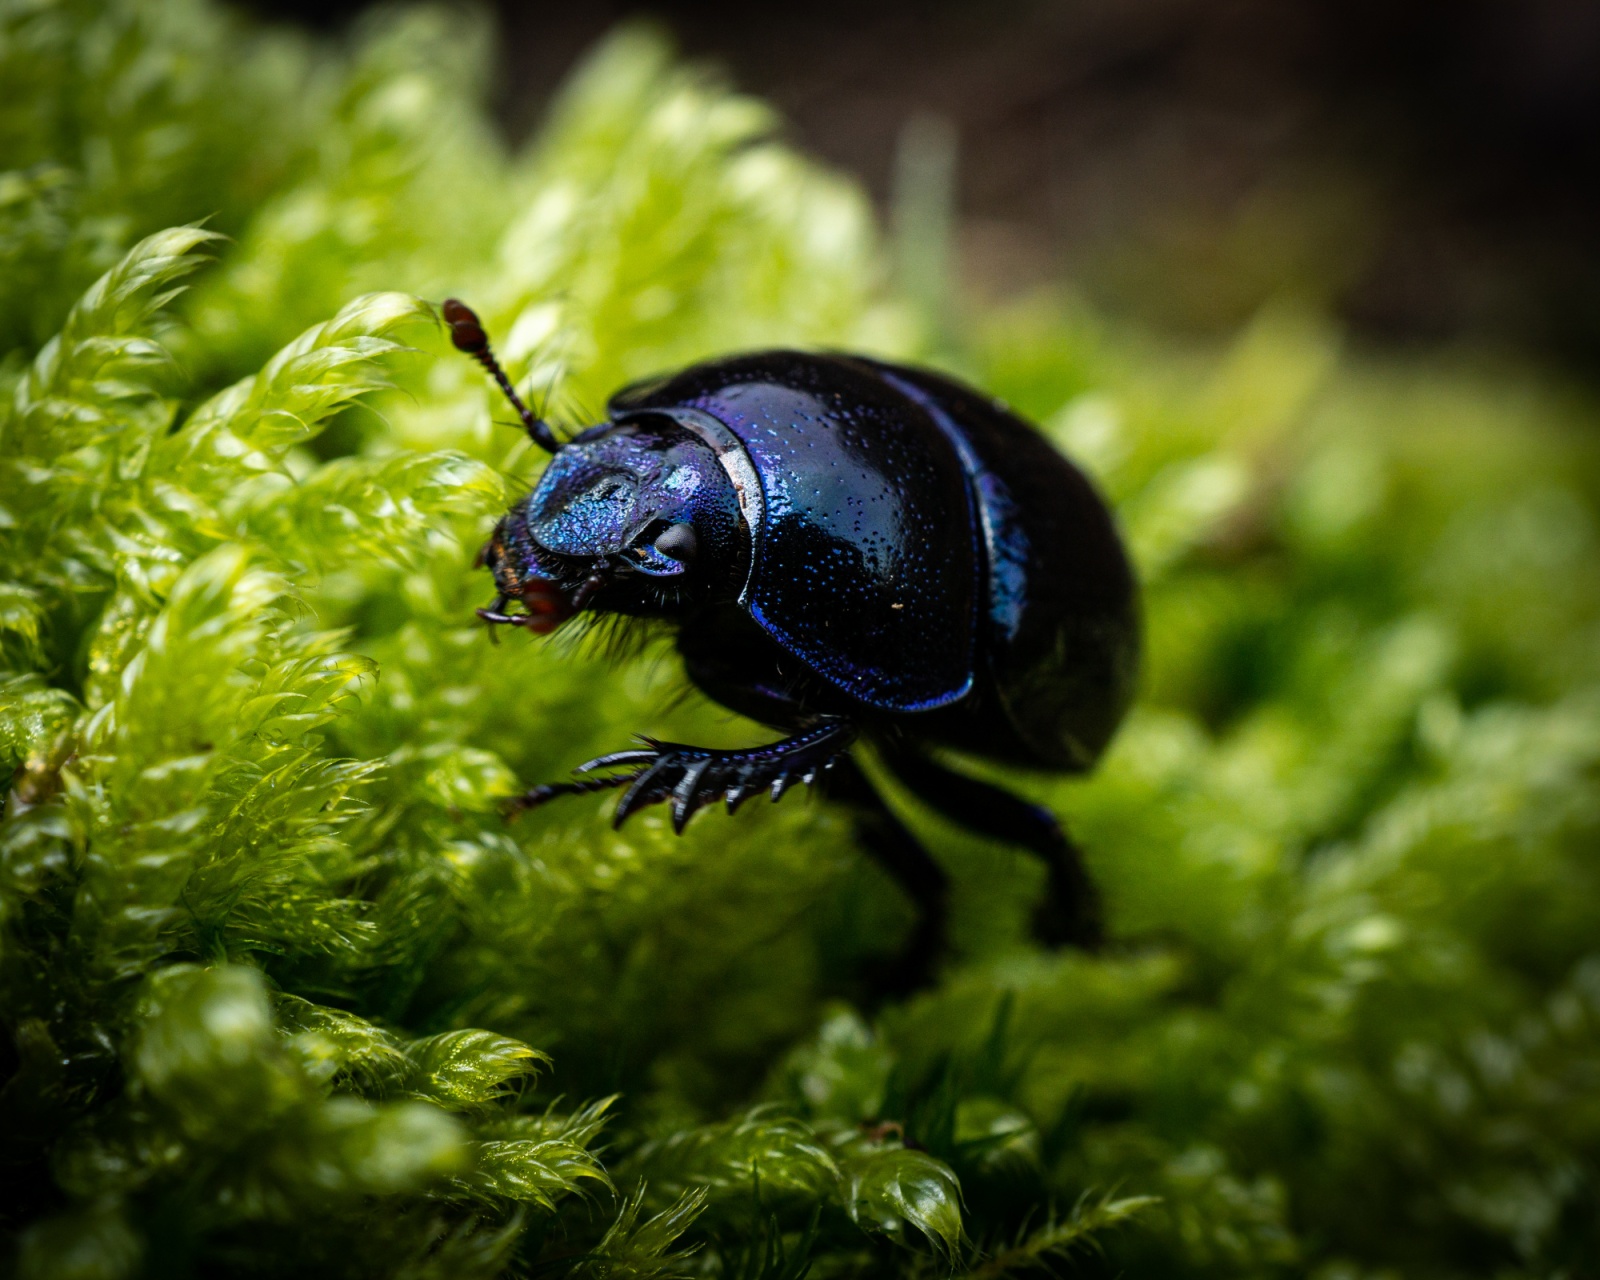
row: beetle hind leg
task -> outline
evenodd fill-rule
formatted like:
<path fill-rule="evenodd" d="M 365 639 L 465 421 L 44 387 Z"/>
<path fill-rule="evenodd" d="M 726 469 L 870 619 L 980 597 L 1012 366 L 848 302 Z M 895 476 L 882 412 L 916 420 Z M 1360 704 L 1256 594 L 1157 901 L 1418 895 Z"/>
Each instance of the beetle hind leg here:
<path fill-rule="evenodd" d="M 1099 895 L 1078 851 L 1053 813 L 997 786 L 954 772 L 905 742 L 882 746 L 883 760 L 894 775 L 918 798 L 950 821 L 970 831 L 1023 847 L 1045 864 L 1047 878 L 1046 897 L 1033 914 L 1033 933 L 1040 942 L 1050 947 L 1071 946 L 1092 951 L 1104 944 L 1104 934 Z"/>

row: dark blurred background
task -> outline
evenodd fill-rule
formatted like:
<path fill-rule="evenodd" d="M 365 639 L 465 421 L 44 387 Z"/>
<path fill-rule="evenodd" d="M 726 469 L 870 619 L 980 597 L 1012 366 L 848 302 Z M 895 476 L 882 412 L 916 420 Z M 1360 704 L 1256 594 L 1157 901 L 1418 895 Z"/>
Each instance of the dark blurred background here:
<path fill-rule="evenodd" d="M 1267 300 L 1288 297 L 1331 309 L 1361 338 L 1380 344 L 1450 341 L 1519 350 L 1600 383 L 1600 0 L 986 0 L 982 3 L 820 0 L 771 7 L 712 0 L 555 4 L 498 2 L 504 40 L 496 109 L 514 140 L 534 130 L 554 88 L 591 43 L 620 19 L 649 15 L 672 31 L 686 54 L 718 62 L 737 85 L 777 105 L 796 144 L 857 177 L 886 204 L 909 121 L 948 120 L 957 141 L 957 256 L 962 284 L 984 298 L 1010 297 L 1053 279 L 1069 279 L 1106 311 L 1189 332 L 1227 330 Z M 337 28 L 364 6 L 311 0 L 254 0 L 256 13 Z"/>

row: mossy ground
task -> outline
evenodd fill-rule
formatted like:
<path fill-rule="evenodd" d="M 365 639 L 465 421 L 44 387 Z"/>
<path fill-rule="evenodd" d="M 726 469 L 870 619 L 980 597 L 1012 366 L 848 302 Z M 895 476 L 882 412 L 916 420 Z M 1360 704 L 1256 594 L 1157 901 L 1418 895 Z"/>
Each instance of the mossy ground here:
<path fill-rule="evenodd" d="M 0 842 L 0 1212 L 20 1275 L 658 1276 L 1104 1275 L 1581 1276 L 1600 1269 L 1600 860 L 1600 478 L 1591 404 L 1515 369 L 1460 357 L 1351 354 L 1316 316 L 1274 309 L 1219 353 L 1121 331 L 1057 297 L 935 329 L 891 290 L 861 194 L 772 141 L 766 110 L 679 66 L 650 34 L 624 31 L 595 54 L 526 153 L 507 154 L 481 108 L 487 29 L 456 12 L 388 11 L 339 47 L 262 31 L 193 0 L 0 0 L 0 766 L 11 778 Z M 953 873 L 956 949 L 936 990 L 869 1016 L 841 999 L 910 918 L 837 815 L 802 799 L 699 819 L 681 840 L 653 813 L 612 834 L 595 799 L 504 822 L 502 798 L 644 731 L 732 744 L 762 732 L 688 698 L 668 653 L 488 640 L 471 615 L 488 585 L 470 561 L 487 527 L 538 467 L 469 362 L 449 354 L 426 303 L 468 297 L 559 421 L 584 422 L 619 382 L 718 351 L 792 342 L 940 361 L 1010 400 L 1088 467 L 1115 501 L 1145 582 L 1149 661 L 1141 702 L 1091 780 L 1008 779 L 1066 817 L 1105 892 L 1114 944 L 1101 956 L 1039 952 L 1026 938 L 1039 873 L 1025 858 L 912 817 Z"/>

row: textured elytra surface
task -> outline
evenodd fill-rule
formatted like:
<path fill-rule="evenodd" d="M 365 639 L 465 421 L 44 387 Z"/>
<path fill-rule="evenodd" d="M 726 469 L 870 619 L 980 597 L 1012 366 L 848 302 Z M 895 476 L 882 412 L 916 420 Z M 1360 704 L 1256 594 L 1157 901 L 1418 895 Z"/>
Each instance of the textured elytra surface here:
<path fill-rule="evenodd" d="M 683 72 L 651 41 L 627 34 L 601 52 L 529 154 L 505 155 L 478 109 L 480 31 L 427 11 L 365 29 L 345 51 L 254 33 L 214 9 L 167 2 L 0 7 L 0 309 L 8 354 L 0 365 L 0 746 L 9 787 L 0 833 L 0 1222 L 22 1275 L 790 1275 L 1027 1275 L 1039 1268 L 1125 1276 L 1586 1274 L 1600 1258 L 1589 1209 L 1600 1139 L 1591 1083 L 1600 1056 L 1597 474 L 1588 402 L 1523 373 L 1349 353 L 1311 317 L 1274 310 L 1222 351 L 1190 351 L 1121 332 L 1057 301 L 971 320 L 959 352 L 929 352 L 912 318 L 875 291 L 875 241 L 858 196 L 765 140 L 765 113 Z M 937 988 L 904 1008 L 856 1008 L 852 983 L 907 928 L 909 914 L 826 807 L 751 801 L 733 821 L 703 814 L 680 840 L 653 814 L 613 835 L 598 800 L 504 824 L 499 798 L 646 733 L 740 746 L 764 735 L 676 695 L 675 671 L 654 652 L 616 665 L 563 641 L 491 645 L 470 619 L 490 588 L 471 556 L 534 466 L 471 363 L 451 356 L 420 304 L 392 290 L 478 305 L 520 379 L 579 425 L 624 381 L 736 349 L 791 343 L 943 359 L 1044 426 L 1114 500 L 1145 581 L 1150 652 L 1142 698 L 1099 771 L 1079 783 L 1008 777 L 1065 816 L 1106 893 L 1113 946 L 1096 959 L 1033 950 L 1024 923 L 1039 888 L 1025 860 L 926 828 L 952 879 L 957 951 Z M 170 229 L 211 213 L 230 243 Z"/>
<path fill-rule="evenodd" d="M 751 395 L 733 392 L 700 400 L 700 406 L 747 427 L 746 443 L 766 483 L 768 518 L 751 605 L 753 616 L 835 684 L 889 710 L 920 710 L 954 701 L 970 688 L 977 560 L 952 457 L 937 468 L 923 451 L 900 441 L 895 418 L 854 406 L 826 406 L 821 413 Z M 807 464 L 826 445 L 807 436 L 825 432 L 834 455 L 821 467 Z"/>
<path fill-rule="evenodd" d="M 972 683 L 981 559 L 959 457 L 921 409 L 869 374 L 827 358 L 770 354 L 713 362 L 618 402 L 626 409 L 687 404 L 723 422 L 746 447 L 762 485 L 765 513 L 746 605 L 755 619 L 788 649 L 846 694 L 886 710 L 926 710 L 953 702 L 967 692 Z"/>

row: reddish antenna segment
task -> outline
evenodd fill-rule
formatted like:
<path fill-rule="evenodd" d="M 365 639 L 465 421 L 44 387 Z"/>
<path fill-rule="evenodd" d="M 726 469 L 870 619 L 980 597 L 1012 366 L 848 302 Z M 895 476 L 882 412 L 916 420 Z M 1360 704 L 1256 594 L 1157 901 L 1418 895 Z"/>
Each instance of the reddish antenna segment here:
<path fill-rule="evenodd" d="M 486 334 L 476 313 L 459 300 L 452 298 L 444 302 L 441 309 L 444 320 L 450 327 L 452 344 L 459 350 L 474 357 L 493 378 L 518 414 L 530 438 L 549 453 L 556 454 L 563 446 L 546 422 L 532 413 L 518 395 L 493 353 Z"/>

